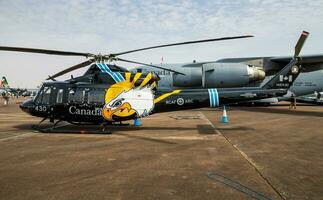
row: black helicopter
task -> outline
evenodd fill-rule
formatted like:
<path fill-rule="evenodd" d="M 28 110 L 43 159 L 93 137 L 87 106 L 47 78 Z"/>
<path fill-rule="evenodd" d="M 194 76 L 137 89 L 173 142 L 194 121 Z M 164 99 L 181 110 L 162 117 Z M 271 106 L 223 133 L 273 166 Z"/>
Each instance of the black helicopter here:
<path fill-rule="evenodd" d="M 169 89 L 158 89 L 158 75 L 150 73 L 145 74 L 139 73 L 132 74 L 122 67 L 115 65 L 106 64 L 105 61 L 121 61 L 161 68 L 161 67 L 120 58 L 116 56 L 149 49 L 187 44 L 225 40 L 243 38 L 252 36 L 242 36 L 193 41 L 148 47 L 114 54 L 102 55 L 97 55 L 86 53 L 73 52 L 39 49 L 15 47 L 10 47 L 0 46 L 0 50 L 7 51 L 15 51 L 58 55 L 71 56 L 86 56 L 88 60 L 79 64 L 64 70 L 48 78 L 49 82 L 44 82 L 35 98 L 27 100 L 20 105 L 22 110 L 34 116 L 43 117 L 43 121 L 48 118 L 52 123 L 56 120 L 55 126 L 59 121 L 66 121 L 73 124 L 107 124 L 145 117 L 151 114 L 156 113 L 187 109 L 207 107 L 216 107 L 225 104 L 282 96 L 286 94 L 288 89 L 292 84 L 301 71 L 301 60 L 298 56 L 304 43 L 309 33 L 303 31 L 295 47 L 295 52 L 294 56 L 288 64 L 271 79 L 261 87 L 192 89 L 173 90 Z M 83 76 L 78 77 L 63 81 L 55 81 L 56 77 L 88 65 L 93 63 Z M 176 73 L 180 73 L 170 69 L 164 69 Z"/>

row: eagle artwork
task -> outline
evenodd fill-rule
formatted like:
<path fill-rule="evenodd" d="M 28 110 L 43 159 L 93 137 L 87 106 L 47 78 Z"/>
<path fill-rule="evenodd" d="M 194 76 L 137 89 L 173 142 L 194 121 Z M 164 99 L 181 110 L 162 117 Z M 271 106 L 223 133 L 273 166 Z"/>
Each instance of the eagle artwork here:
<path fill-rule="evenodd" d="M 144 117 L 149 115 L 152 111 L 155 104 L 173 94 L 181 92 L 178 90 L 168 93 L 162 95 L 156 99 L 154 93 L 153 89 L 156 87 L 157 83 L 151 73 L 148 73 L 146 77 L 142 81 L 139 86 L 138 80 L 142 74 L 137 72 L 131 81 L 131 74 L 126 72 L 125 77 L 125 81 L 118 82 L 111 86 L 110 86 L 105 95 L 105 106 L 103 107 L 102 114 L 104 118 L 108 121 L 121 121 Z"/>

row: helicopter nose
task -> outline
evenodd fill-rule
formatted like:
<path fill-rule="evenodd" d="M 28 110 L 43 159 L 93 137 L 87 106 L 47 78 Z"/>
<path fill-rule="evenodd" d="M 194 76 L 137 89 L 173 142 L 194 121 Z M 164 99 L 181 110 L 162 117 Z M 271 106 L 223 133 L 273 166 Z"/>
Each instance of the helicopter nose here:
<path fill-rule="evenodd" d="M 26 100 L 20 104 L 20 108 L 25 112 L 29 113 L 32 108 L 34 104 L 33 105 L 33 100 L 31 99 L 27 99 L 29 100 Z"/>

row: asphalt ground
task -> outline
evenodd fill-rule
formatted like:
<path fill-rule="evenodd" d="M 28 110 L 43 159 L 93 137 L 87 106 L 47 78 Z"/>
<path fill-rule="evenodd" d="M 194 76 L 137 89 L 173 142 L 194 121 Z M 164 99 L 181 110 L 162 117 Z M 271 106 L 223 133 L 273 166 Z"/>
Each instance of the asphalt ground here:
<path fill-rule="evenodd" d="M 7 199 L 254 199 L 323 199 L 323 107 L 315 106 L 300 106 L 295 110 L 289 110 L 287 105 L 283 104 L 267 107 L 228 107 L 229 123 L 225 125 L 220 122 L 222 111 L 218 109 L 204 109 L 157 114 L 143 119 L 140 127 L 129 126 L 119 127 L 111 127 L 103 133 L 98 127 L 61 124 L 55 133 L 42 133 L 31 129 L 32 125 L 37 124 L 40 119 L 24 114 L 12 100 L 9 106 L 0 105 L 0 199 Z"/>

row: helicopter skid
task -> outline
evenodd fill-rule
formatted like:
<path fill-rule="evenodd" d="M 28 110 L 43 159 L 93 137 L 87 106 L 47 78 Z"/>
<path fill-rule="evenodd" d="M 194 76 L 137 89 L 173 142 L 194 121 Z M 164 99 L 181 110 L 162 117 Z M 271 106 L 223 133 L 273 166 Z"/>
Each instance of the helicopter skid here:
<path fill-rule="evenodd" d="M 34 125 L 32 128 L 37 131 L 41 132 L 42 133 L 53 133 L 72 134 L 112 134 L 112 132 L 107 129 L 105 130 L 103 130 L 97 126 L 93 127 L 85 127 L 79 128 L 81 127 L 74 127 L 73 125 L 69 124 L 66 123 L 59 126 L 49 125 L 48 127 L 47 125 L 43 126 Z"/>
<path fill-rule="evenodd" d="M 38 125 L 33 125 L 32 128 L 37 131 L 44 133 L 59 133 L 86 134 L 112 134 L 111 128 L 112 129 L 114 129 L 118 127 L 123 127 L 131 125 L 129 124 L 131 123 L 113 122 L 103 123 L 99 125 L 91 123 L 77 123 L 60 120 L 57 120 L 55 123 L 51 120 L 48 121 L 52 123 L 48 123 L 44 124 L 44 122 L 49 118 L 45 118 L 40 121 Z"/>
<path fill-rule="evenodd" d="M 40 132 L 44 132 L 42 133 L 49 132 L 53 132 L 55 129 L 60 128 L 66 126 L 66 124 L 60 125 L 62 126 L 56 126 L 61 122 L 63 121 L 59 120 L 54 123 L 54 122 L 51 118 L 49 121 L 54 124 L 46 125 L 42 125 L 44 126 L 40 125 L 49 118 L 45 118 L 41 120 L 38 125 L 33 125 L 32 128 Z"/>

